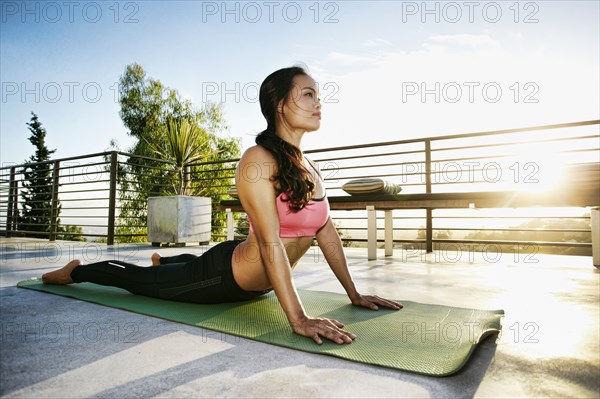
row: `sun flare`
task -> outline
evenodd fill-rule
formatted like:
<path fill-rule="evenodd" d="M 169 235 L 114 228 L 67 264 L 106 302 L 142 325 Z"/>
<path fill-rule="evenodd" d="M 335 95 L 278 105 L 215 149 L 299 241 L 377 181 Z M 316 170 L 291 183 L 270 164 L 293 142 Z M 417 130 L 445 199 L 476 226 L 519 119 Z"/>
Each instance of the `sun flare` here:
<path fill-rule="evenodd" d="M 537 143 L 520 146 L 514 154 L 511 160 L 512 164 L 509 168 L 513 173 L 515 186 L 517 190 L 539 193 L 552 190 L 559 182 L 564 171 L 566 162 L 564 156 L 556 146 L 556 142 L 551 145 Z"/>

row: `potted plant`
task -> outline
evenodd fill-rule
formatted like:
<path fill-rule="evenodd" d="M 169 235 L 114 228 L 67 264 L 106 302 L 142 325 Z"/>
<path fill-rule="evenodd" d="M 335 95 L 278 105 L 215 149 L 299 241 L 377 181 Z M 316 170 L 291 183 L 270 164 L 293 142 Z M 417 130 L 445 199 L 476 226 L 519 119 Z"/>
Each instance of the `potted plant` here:
<path fill-rule="evenodd" d="M 204 151 L 209 147 L 202 130 L 194 123 L 186 119 L 177 120 L 170 117 L 166 122 L 165 137 L 165 142 L 160 145 L 149 143 L 154 152 L 161 158 L 169 162 L 169 171 L 172 176 L 172 188 L 175 195 L 165 196 L 149 197 L 147 218 L 148 230 L 148 240 L 154 246 L 158 246 L 162 243 L 173 243 L 179 246 L 184 246 L 188 242 L 209 243 L 211 235 L 211 198 L 195 196 L 190 177 L 190 165 L 210 155 Z"/>

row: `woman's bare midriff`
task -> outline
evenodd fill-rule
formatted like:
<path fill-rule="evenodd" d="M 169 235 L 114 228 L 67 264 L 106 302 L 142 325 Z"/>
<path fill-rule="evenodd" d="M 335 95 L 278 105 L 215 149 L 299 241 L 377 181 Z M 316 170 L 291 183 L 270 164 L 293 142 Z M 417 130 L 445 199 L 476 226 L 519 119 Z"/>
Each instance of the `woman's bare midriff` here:
<path fill-rule="evenodd" d="M 241 288 L 247 291 L 261 291 L 272 288 L 270 283 L 260 255 L 258 243 L 255 234 L 250 233 L 245 241 L 235 248 L 232 259 L 232 265 L 233 275 L 236 282 Z M 313 237 L 295 237 L 293 238 L 280 238 L 286 249 L 286 251 L 291 267 L 294 268 L 303 255 L 308 251 L 313 241 Z"/>

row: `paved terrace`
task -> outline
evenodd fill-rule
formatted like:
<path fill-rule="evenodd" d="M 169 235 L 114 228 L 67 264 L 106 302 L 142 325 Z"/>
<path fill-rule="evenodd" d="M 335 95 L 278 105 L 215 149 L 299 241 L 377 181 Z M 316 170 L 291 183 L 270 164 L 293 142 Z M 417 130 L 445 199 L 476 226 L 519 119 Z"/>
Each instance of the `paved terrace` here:
<path fill-rule="evenodd" d="M 599 271 L 593 267 L 591 258 L 507 253 L 483 255 L 463 252 L 425 254 L 396 248 L 392 257 L 367 261 L 365 248 L 350 248 L 347 252 L 351 271 L 361 290 L 393 298 L 448 305 L 506 310 L 501 337 L 485 340 L 462 371 L 450 377 L 434 378 L 282 348 L 137 314 L 15 287 L 18 281 L 38 276 L 76 257 L 92 260 L 117 258 L 147 265 L 154 249 L 149 245 L 101 245 L 21 239 L 0 239 L 2 262 L 0 278 L 1 317 L 0 396 L 5 397 L 277 397 L 381 398 L 386 397 L 600 397 L 599 322 Z M 298 288 L 344 292 L 316 249 L 304 257 L 294 273 Z M 162 248 L 161 253 L 168 255 L 186 251 L 200 254 L 204 247 Z"/>

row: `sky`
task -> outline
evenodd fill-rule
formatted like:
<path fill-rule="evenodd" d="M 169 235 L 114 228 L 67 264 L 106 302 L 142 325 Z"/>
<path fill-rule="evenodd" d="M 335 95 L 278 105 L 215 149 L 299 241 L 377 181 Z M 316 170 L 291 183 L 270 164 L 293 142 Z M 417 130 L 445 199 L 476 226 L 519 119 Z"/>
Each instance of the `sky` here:
<path fill-rule="evenodd" d="M 124 151 L 133 143 L 120 119 L 117 92 L 119 79 L 128 64 L 137 63 L 153 78 L 174 89 L 198 107 L 207 101 L 222 103 L 229 128 L 223 135 L 240 138 L 243 150 L 254 144 L 254 136 L 266 127 L 257 99 L 258 86 L 271 71 L 302 62 L 320 85 L 323 117 L 320 130 L 304 137 L 304 149 L 580 121 L 600 119 L 599 1 L 475 1 L 471 2 L 353 1 L 268 1 L 246 2 L 178 1 L 32 1 L 2 1 L 0 7 L 0 163 L 5 166 L 24 162 L 34 151 L 26 124 L 34 111 L 47 131 L 47 147 L 57 150 L 54 159 L 106 151 L 113 138 Z"/>

